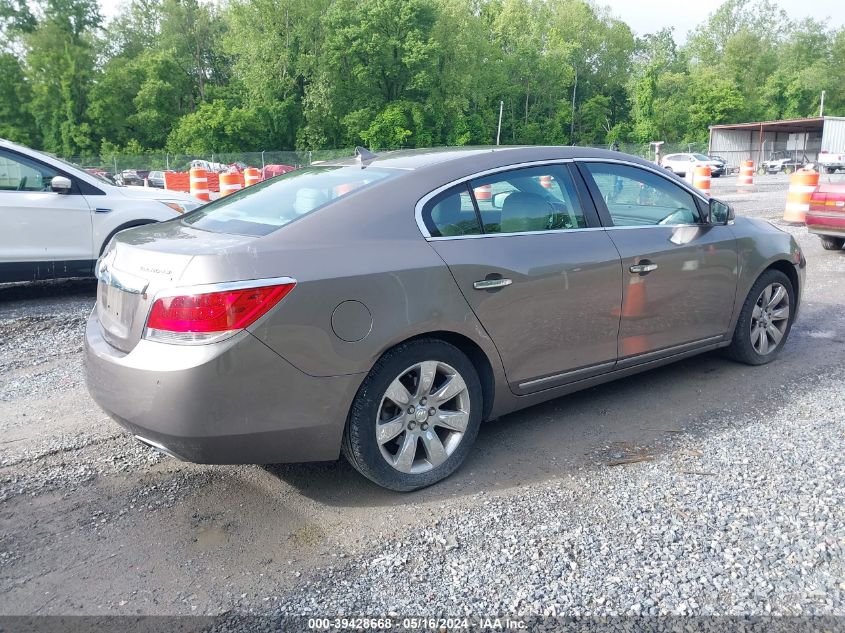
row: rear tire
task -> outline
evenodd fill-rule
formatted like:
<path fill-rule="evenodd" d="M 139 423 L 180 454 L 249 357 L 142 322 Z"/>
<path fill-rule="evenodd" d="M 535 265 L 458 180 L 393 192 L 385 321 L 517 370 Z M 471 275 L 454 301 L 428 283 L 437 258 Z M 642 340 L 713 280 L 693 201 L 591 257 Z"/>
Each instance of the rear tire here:
<path fill-rule="evenodd" d="M 837 169 L 833 167 L 826 167 L 825 170 L 827 174 L 832 174 L 836 173 Z"/>
<path fill-rule="evenodd" d="M 842 249 L 843 245 L 845 245 L 845 238 L 832 236 L 820 235 L 821 243 L 823 249 L 828 250 L 836 251 Z"/>
<path fill-rule="evenodd" d="M 726 349 L 726 353 L 735 360 L 749 365 L 760 365 L 768 363 L 776 358 L 787 341 L 795 315 L 796 303 L 795 291 L 790 280 L 782 271 L 769 269 L 762 273 L 750 290 L 740 313 L 730 346 Z M 786 293 L 785 297 L 780 296 L 780 288 Z"/>
<path fill-rule="evenodd" d="M 454 472 L 466 458 L 478 433 L 483 409 L 482 387 L 477 372 L 469 359 L 453 345 L 437 339 L 421 339 L 401 344 L 385 353 L 377 362 L 361 386 L 352 404 L 342 442 L 342 451 L 349 463 L 364 476 L 383 487 L 397 491 L 411 491 L 437 483 Z"/>

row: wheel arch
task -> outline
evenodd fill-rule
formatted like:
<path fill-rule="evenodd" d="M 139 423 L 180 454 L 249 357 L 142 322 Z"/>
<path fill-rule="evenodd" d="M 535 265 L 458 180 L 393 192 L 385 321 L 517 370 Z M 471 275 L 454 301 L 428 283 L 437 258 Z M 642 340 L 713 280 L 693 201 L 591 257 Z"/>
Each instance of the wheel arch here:
<path fill-rule="evenodd" d="M 438 330 L 415 335 L 399 342 L 384 351 L 382 355 L 397 346 L 410 342 L 423 339 L 434 339 L 441 340 L 454 346 L 464 353 L 476 369 L 482 389 L 483 404 L 482 415 L 482 421 L 487 420 L 492 410 L 495 396 L 495 376 L 492 364 L 487 355 L 477 343 L 468 337 L 453 331 Z"/>
<path fill-rule="evenodd" d="M 796 302 L 796 317 L 800 307 L 800 299 L 802 295 L 801 276 L 793 263 L 782 252 L 762 264 L 754 275 L 746 277 L 748 285 L 743 288 L 739 288 L 736 296 L 737 300 L 729 329 L 725 337 L 729 341 L 737 327 L 742 308 L 752 288 L 759 278 L 769 270 L 775 270 L 785 274 L 792 284 Z"/>
<path fill-rule="evenodd" d="M 773 269 L 784 273 L 789 279 L 796 294 L 796 300 L 800 293 L 800 280 L 794 264 L 788 260 L 780 259 L 769 264 L 757 277 L 758 278 L 767 270 Z"/>
<path fill-rule="evenodd" d="M 127 229 L 154 223 L 158 222 L 157 220 L 149 219 L 138 219 L 125 222 L 111 231 L 100 246 L 98 253 L 98 257 L 102 255 L 106 247 L 115 235 L 119 232 Z"/>

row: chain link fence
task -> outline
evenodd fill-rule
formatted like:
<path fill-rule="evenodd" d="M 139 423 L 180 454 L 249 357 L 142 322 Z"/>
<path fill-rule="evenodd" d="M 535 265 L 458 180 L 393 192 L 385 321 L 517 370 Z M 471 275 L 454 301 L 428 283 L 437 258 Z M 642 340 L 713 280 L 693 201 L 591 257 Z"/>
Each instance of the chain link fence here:
<path fill-rule="evenodd" d="M 117 153 L 99 156 L 70 157 L 66 159 L 87 169 L 94 169 L 115 175 L 127 170 L 142 171 L 165 170 L 186 172 L 194 161 L 203 161 L 214 171 L 226 171 L 230 165 L 263 168 L 269 165 L 289 165 L 297 168 L 318 162 L 353 155 L 355 149 L 349 148 L 307 151 L 282 151 L 270 150 L 258 152 L 235 152 L 196 154 L 149 153 L 141 154 L 123 154 Z M 618 148 L 609 144 L 592 147 L 604 149 L 617 149 L 621 152 L 654 161 L 654 146 L 646 144 L 619 144 Z M 683 152 L 707 153 L 707 143 L 662 144 L 661 155 Z"/>
<path fill-rule="evenodd" d="M 353 155 L 354 149 L 332 149 L 333 150 L 297 151 L 228 152 L 224 153 L 196 154 L 148 153 L 142 154 L 114 154 L 95 156 L 70 157 L 65 159 L 86 169 L 96 169 L 112 174 L 118 174 L 126 170 L 143 171 L 187 171 L 194 161 L 202 161 L 212 166 L 214 171 L 225 171 L 231 166 L 264 168 L 269 165 L 286 165 L 298 168 L 318 162 Z"/>

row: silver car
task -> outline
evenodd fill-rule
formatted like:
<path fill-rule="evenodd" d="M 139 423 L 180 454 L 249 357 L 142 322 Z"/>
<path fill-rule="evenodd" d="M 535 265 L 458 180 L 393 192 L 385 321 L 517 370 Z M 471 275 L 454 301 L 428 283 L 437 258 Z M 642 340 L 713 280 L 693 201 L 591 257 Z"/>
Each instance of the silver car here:
<path fill-rule="evenodd" d="M 570 147 L 505 147 L 401 151 L 324 163 L 268 180 L 173 220 L 120 232 L 98 263 L 98 298 L 85 335 L 87 384 L 96 401 L 139 440 L 181 459 L 205 463 L 266 463 L 336 459 L 341 452 L 365 476 L 383 486 L 403 492 L 432 484 L 451 474 L 467 456 L 483 420 L 709 350 L 724 348 L 737 360 L 754 365 L 772 361 L 784 347 L 799 306 L 806 262 L 794 239 L 766 221 L 735 217 L 731 208 L 700 193 L 655 164 L 614 152 Z"/>

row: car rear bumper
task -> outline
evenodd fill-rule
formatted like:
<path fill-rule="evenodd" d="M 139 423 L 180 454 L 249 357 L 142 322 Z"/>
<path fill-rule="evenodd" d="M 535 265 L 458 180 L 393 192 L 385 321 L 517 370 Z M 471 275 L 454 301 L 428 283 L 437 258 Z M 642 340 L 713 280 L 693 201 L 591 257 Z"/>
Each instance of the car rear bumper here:
<path fill-rule="evenodd" d="M 807 212 L 805 220 L 806 225 L 809 232 L 817 234 L 843 237 L 845 234 L 845 213 L 833 213 L 819 212 L 811 210 Z"/>
<path fill-rule="evenodd" d="M 128 355 L 112 347 L 103 339 L 97 315 L 93 312 L 87 323 L 84 347 L 86 382 L 92 397 L 113 419 L 142 441 L 178 458 L 192 462 L 216 464 L 270 463 L 329 460 L 337 459 L 347 410 L 364 375 L 315 378 L 299 371 L 249 333 L 243 332 L 228 340 L 208 345 L 173 345 L 142 340 Z"/>

